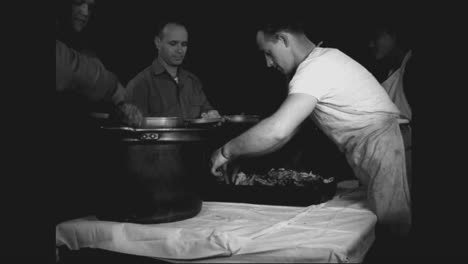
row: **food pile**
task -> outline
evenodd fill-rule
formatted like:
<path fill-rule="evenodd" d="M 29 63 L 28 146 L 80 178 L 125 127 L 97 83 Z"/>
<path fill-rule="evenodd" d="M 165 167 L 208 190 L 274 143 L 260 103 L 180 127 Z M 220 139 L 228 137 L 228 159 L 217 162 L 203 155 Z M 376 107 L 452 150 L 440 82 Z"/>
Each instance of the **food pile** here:
<path fill-rule="evenodd" d="M 257 173 L 248 174 L 241 172 L 237 173 L 234 181 L 234 185 L 247 185 L 254 186 L 252 185 L 273 186 L 288 186 L 307 187 L 325 183 L 326 184 L 330 183 L 334 181 L 333 177 L 328 178 L 324 178 L 321 176 L 316 174 L 304 172 L 299 172 L 292 170 L 287 170 L 283 168 L 278 169 L 272 169 L 265 174 L 255 174 Z"/>

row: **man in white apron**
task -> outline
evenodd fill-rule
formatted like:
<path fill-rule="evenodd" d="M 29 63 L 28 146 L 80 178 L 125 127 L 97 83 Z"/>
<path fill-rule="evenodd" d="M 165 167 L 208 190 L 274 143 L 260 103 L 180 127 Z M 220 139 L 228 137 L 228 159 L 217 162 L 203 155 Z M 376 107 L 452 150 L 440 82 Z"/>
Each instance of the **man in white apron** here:
<path fill-rule="evenodd" d="M 212 165 L 212 173 L 217 176 L 222 176 L 227 164 L 238 157 L 261 155 L 272 152 L 280 148 L 292 137 L 299 126 L 307 118 L 311 118 L 323 131 L 345 154 L 356 176 L 368 189 L 368 204 L 378 217 L 378 222 L 392 230 L 394 234 L 408 234 L 411 224 L 411 207 L 410 194 L 406 175 L 404 146 L 398 123 L 400 113 L 378 81 L 361 65 L 337 49 L 317 47 L 305 34 L 301 26 L 289 23 L 264 25 L 257 32 L 257 44 L 265 56 L 268 67 L 273 67 L 287 76 L 291 76 L 288 96 L 276 112 L 239 136 L 231 140 L 214 152 L 211 159 Z"/>

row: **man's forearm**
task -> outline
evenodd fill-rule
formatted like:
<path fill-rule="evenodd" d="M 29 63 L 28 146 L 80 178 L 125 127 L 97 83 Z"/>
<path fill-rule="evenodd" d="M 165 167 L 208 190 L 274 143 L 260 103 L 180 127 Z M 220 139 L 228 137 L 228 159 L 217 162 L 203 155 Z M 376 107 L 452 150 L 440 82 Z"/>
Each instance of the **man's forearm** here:
<path fill-rule="evenodd" d="M 276 124 L 267 118 L 241 135 L 228 142 L 224 147 L 223 152 L 230 160 L 242 156 L 258 156 L 270 153 L 276 151 L 289 141 L 294 134 L 294 133 L 287 135 L 282 135 Z"/>
<path fill-rule="evenodd" d="M 118 82 L 117 87 L 113 95 L 112 96 L 111 100 L 114 105 L 117 105 L 121 103 L 124 103 L 126 98 L 126 91 L 124 87 L 119 83 Z"/>
<path fill-rule="evenodd" d="M 243 134 L 227 143 L 224 148 L 224 154 L 229 158 L 235 158 L 239 156 L 252 155 L 260 155 L 272 152 L 281 147 L 290 140 L 300 127 L 302 122 L 309 116 L 314 109 L 317 103 L 317 99 L 313 96 L 302 94 L 293 94 L 288 96 L 279 109 L 271 116 L 263 120 L 258 124 Z"/>

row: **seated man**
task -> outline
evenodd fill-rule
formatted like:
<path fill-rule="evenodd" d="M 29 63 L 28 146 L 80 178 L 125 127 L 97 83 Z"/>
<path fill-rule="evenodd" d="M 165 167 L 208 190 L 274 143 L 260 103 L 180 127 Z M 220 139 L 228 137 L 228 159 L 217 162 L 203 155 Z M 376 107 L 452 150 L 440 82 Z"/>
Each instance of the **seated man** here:
<path fill-rule="evenodd" d="M 178 117 L 187 118 L 210 117 L 220 117 L 218 111 L 214 110 L 208 101 L 202 89 L 202 85 L 200 81 L 195 75 L 180 67 L 187 51 L 188 41 L 188 34 L 186 28 L 182 24 L 174 22 L 170 22 L 164 24 L 160 27 L 154 40 L 159 54 L 152 64 L 134 77 L 127 85 L 127 100 L 139 107 L 144 116 L 161 117 Z"/>

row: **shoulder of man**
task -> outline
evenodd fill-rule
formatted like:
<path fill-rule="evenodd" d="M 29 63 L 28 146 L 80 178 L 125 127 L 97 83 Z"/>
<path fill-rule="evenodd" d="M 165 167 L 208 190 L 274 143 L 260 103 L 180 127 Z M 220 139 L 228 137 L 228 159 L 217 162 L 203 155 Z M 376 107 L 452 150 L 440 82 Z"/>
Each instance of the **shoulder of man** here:
<path fill-rule="evenodd" d="M 184 73 L 187 77 L 188 78 L 192 79 L 197 82 L 200 83 L 201 83 L 200 77 L 199 79 L 195 74 L 188 70 L 184 68 L 180 68 Z"/>
<path fill-rule="evenodd" d="M 148 80 L 150 80 L 153 73 L 151 64 L 150 66 L 147 66 L 146 68 L 139 72 L 128 82 L 127 87 L 129 86 L 133 86 L 138 85 Z"/>

